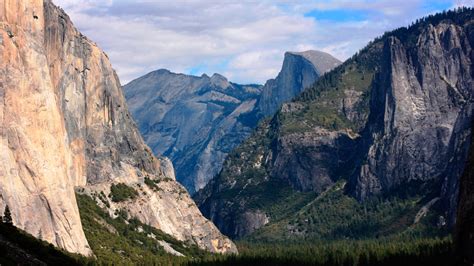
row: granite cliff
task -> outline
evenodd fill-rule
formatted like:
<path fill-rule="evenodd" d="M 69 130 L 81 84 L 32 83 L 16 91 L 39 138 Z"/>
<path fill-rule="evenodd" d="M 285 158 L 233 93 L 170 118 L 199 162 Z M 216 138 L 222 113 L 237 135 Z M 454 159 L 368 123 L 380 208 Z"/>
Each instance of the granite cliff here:
<path fill-rule="evenodd" d="M 86 255 L 92 255 L 81 225 L 75 194 L 75 190 L 95 197 L 99 205 L 107 209 L 112 217 L 122 210 L 144 223 L 157 228 L 179 240 L 192 243 L 212 252 L 236 252 L 236 246 L 218 231 L 214 225 L 202 216 L 197 207 L 181 185 L 175 181 L 172 164 L 164 157 L 156 158 L 143 141 L 128 111 L 118 78 L 105 53 L 94 43 L 75 29 L 69 17 L 49 0 L 31 0 L 25 1 L 7 0 L 0 3 L 0 118 L 0 203 L 1 209 L 8 205 L 12 211 L 13 222 L 18 227 L 61 248 Z M 137 197 L 120 202 L 112 201 L 110 197 L 111 185 L 122 183 L 140 192 Z M 144 184 L 147 179 L 156 183 L 156 190 Z M 98 199 L 99 194 L 108 195 Z"/>
<path fill-rule="evenodd" d="M 441 183 L 445 179 L 459 179 L 464 163 L 452 166 L 454 157 L 466 158 L 473 108 L 472 54 L 473 36 L 470 22 L 461 25 L 451 22 L 441 22 L 434 25 L 430 24 L 422 29 L 416 42 L 412 44 L 395 37 L 388 38 L 385 43 L 381 71 L 374 84 L 371 95 L 371 110 L 364 142 L 370 143 L 364 152 L 366 160 L 357 171 L 354 190 L 357 197 L 361 198 L 380 193 L 409 182 L 420 181 L 424 183 Z"/>

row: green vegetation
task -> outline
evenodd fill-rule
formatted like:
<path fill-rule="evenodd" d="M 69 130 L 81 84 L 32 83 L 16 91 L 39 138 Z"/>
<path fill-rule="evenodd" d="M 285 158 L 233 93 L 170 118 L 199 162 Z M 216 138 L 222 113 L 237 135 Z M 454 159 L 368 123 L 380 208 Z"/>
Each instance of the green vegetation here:
<path fill-rule="evenodd" d="M 0 223 L 0 265 L 23 265 L 38 264 L 39 261 L 51 265 L 84 265 L 88 263 L 88 259 L 78 255 L 69 253 L 65 251 L 57 249 L 51 244 L 40 240 L 8 223 Z"/>
<path fill-rule="evenodd" d="M 370 240 L 362 241 L 350 241 L 291 243 L 257 244 L 248 242 L 242 242 L 238 244 L 240 252 L 239 256 L 216 256 L 190 262 L 188 265 L 329 265 L 432 265 L 454 265 L 452 242 L 450 238 L 435 238 L 433 239 L 406 239 L 404 241 Z"/>
<path fill-rule="evenodd" d="M 273 243 L 237 242 L 240 255 L 212 255 L 202 252 L 194 254 L 187 254 L 186 258 L 173 256 L 165 254 L 161 251 L 151 252 L 150 247 L 140 244 L 135 236 L 122 236 L 115 234 L 103 232 L 98 235 L 96 231 L 92 234 L 103 237 L 100 241 L 112 238 L 111 240 L 95 243 L 99 239 L 91 238 L 90 228 L 85 232 L 97 258 L 87 258 L 56 249 L 53 245 L 37 239 L 21 230 L 10 225 L 0 224 L 0 264 L 5 265 L 13 265 L 33 263 L 32 259 L 52 265 L 401 265 L 405 264 L 414 265 L 454 265 L 455 260 L 451 238 L 436 238 L 424 239 L 406 238 L 369 240 L 357 241 L 349 240 L 322 242 L 277 242 Z M 102 225 L 96 224 L 94 230 L 109 232 Z M 81 199 L 93 204 L 92 199 L 82 195 L 78 195 Z M 117 242 L 113 247 L 108 245 L 112 242 Z M 29 257 L 24 257 L 24 253 L 20 252 L 26 252 Z M 95 208 L 92 204 L 86 206 Z M 144 246 L 144 251 L 140 248 Z M 6 240 L 9 244 L 5 245 Z"/>
<path fill-rule="evenodd" d="M 157 184 L 160 182 L 158 180 L 154 180 L 150 179 L 147 175 L 144 180 L 144 182 L 148 187 L 154 191 L 159 191 L 160 189 Z"/>
<path fill-rule="evenodd" d="M 94 263 L 102 265 L 129 265 L 133 264 L 150 265 L 174 265 L 183 263 L 194 257 L 205 257 L 207 253 L 190 244 L 183 243 L 157 229 L 139 222 L 137 219 L 128 217 L 128 214 L 124 211 L 120 211 L 117 218 L 112 218 L 104 210 L 99 207 L 93 199 L 86 195 L 76 194 L 81 217 L 81 220 L 87 240 L 97 259 Z M 172 248 L 186 256 L 186 258 L 174 256 L 169 254 L 159 245 L 158 240 L 163 240 L 170 244 Z"/>
<path fill-rule="evenodd" d="M 112 201 L 116 202 L 120 202 L 125 201 L 129 199 L 133 199 L 138 196 L 138 192 L 133 188 L 123 183 L 120 183 L 116 184 L 112 184 L 110 190 L 111 188 L 110 198 L 111 196 Z"/>
<path fill-rule="evenodd" d="M 315 192 L 310 192 L 294 193 L 294 189 L 291 187 L 283 180 L 274 179 L 259 186 L 253 186 L 246 190 L 239 196 L 246 197 L 249 199 L 254 199 L 246 206 L 250 209 L 258 209 L 262 210 L 272 218 L 272 221 L 277 221 L 282 218 L 287 217 L 304 206 L 315 197 Z"/>
<path fill-rule="evenodd" d="M 238 183 L 234 185 L 234 188 L 240 190 L 244 186 L 254 186 L 264 182 L 267 175 L 266 170 L 264 167 L 257 168 L 252 166 L 256 163 L 263 160 L 263 156 L 268 152 L 268 148 L 270 145 L 271 138 L 266 137 L 271 131 L 268 119 L 263 122 L 256 130 L 253 135 L 237 148 L 229 154 L 222 172 L 217 178 L 224 182 L 233 180 L 235 176 L 232 168 L 235 166 L 241 167 L 242 175 L 246 175 L 248 179 L 236 179 Z M 228 195 L 220 195 L 225 198 L 232 198 L 236 195 L 229 191 Z"/>
<path fill-rule="evenodd" d="M 247 140 L 235 150 L 229 154 L 222 172 L 215 178 L 213 182 L 228 183 L 236 182 L 229 188 L 218 192 L 214 192 L 212 196 L 214 200 L 239 202 L 247 209 L 262 209 L 276 216 L 281 216 L 303 206 L 311 197 L 315 193 L 307 193 L 306 197 L 294 197 L 294 190 L 285 181 L 277 179 L 267 179 L 268 175 L 267 170 L 264 165 L 265 156 L 268 152 L 268 148 L 270 145 L 271 138 L 267 137 L 272 131 L 269 120 L 265 120 L 254 133 L 252 137 Z M 195 196 L 195 200 L 200 203 L 205 200 L 199 192 Z M 239 168 L 240 176 L 235 175 L 236 168 Z M 254 167 L 260 163 L 261 167 Z"/>
<path fill-rule="evenodd" d="M 408 195 L 404 197 L 393 196 L 385 198 L 379 197 L 374 197 L 362 203 L 343 193 L 345 182 L 341 181 L 325 192 L 315 198 L 297 211 L 290 214 L 282 215 L 283 219 L 277 219 L 244 239 L 251 241 L 265 242 L 282 241 L 290 239 L 294 241 L 309 241 L 355 239 L 373 239 L 386 236 L 431 237 L 443 237 L 449 234 L 446 228 L 437 228 L 437 219 L 440 215 L 436 205 L 432 207 L 428 215 L 414 225 L 414 220 L 417 213 L 431 198 L 422 198 L 416 195 Z M 305 193 L 294 193 L 293 198 L 300 197 L 305 197 Z"/>
<path fill-rule="evenodd" d="M 126 265 L 130 264 L 161 265 L 245 265 L 253 264 L 266 265 L 395 265 L 401 261 L 421 263 L 446 262 L 438 259 L 451 254 L 451 239 L 426 234 L 432 227 L 415 228 L 408 233 L 402 229 L 407 227 L 403 222 L 411 223 L 413 219 L 413 211 L 419 207 L 421 199 L 409 197 L 405 201 L 389 200 L 378 203 L 376 199 L 363 205 L 343 194 L 344 182 L 340 182 L 317 198 L 314 193 L 291 193 L 288 187 L 273 184 L 274 193 L 268 193 L 268 203 L 275 200 L 271 197 L 284 198 L 279 204 L 259 205 L 271 212 L 273 217 L 279 217 L 282 224 L 290 221 L 294 225 L 314 216 L 309 222 L 310 226 L 301 224 L 302 228 L 309 228 L 314 233 L 305 238 L 279 238 L 277 233 L 265 227 L 250 237 L 238 243 L 240 255 L 212 255 L 191 245 L 185 245 L 160 231 L 131 218 L 123 210 L 116 218 L 112 218 L 96 204 L 93 199 L 85 195 L 78 194 L 77 198 L 85 233 L 91 247 L 97 259 L 89 263 L 104 265 Z M 173 248 L 187 257 L 178 257 L 167 254 L 157 243 L 155 239 L 149 237 L 152 233 L 156 239 L 162 239 L 171 244 Z M 406 213 L 408 218 L 401 219 L 398 228 L 396 220 L 400 213 Z M 359 240 L 345 240 L 349 231 L 356 237 L 350 238 Z M 370 223 L 371 219 L 380 222 Z M 390 229 L 388 225 L 396 226 Z M 275 233 L 274 237 L 267 236 Z M 354 231 L 358 227 L 360 232 Z"/>
<path fill-rule="evenodd" d="M 1 220 L 4 224 L 11 225 L 13 224 L 11 214 L 11 212 L 8 205 L 6 205 L 5 208 L 3 217 L 1 217 Z"/>

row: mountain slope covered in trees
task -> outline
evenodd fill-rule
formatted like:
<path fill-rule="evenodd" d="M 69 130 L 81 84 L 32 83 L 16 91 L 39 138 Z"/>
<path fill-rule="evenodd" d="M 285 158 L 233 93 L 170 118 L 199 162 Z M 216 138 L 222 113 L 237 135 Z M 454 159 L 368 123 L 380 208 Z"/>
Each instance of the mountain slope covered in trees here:
<path fill-rule="evenodd" d="M 253 240 L 369 238 L 390 234 L 429 235 L 445 234 L 452 223 L 457 195 L 457 183 L 467 155 L 473 106 L 473 88 L 472 49 L 474 38 L 473 10 L 469 8 L 435 14 L 419 20 L 410 26 L 389 32 L 376 39 L 341 65 L 325 75 L 293 101 L 285 104 L 273 118 L 262 122 L 252 136 L 233 151 L 225 162 L 222 172 L 194 197 L 203 213 L 214 222 L 226 234 L 235 238 L 247 237 Z"/>

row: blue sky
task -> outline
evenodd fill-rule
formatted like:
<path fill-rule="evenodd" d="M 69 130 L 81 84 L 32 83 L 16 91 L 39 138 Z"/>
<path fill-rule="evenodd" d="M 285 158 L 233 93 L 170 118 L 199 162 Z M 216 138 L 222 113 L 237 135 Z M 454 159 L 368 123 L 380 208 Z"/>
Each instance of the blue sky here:
<path fill-rule="evenodd" d="M 359 21 L 370 21 L 385 16 L 386 10 L 374 8 L 364 8 L 364 6 L 352 7 L 346 7 L 342 6 L 334 9 L 313 9 L 303 15 L 306 17 L 310 17 L 316 20 L 323 21 L 330 21 L 334 23 L 352 21 L 356 22 Z M 421 1 L 414 7 L 419 10 L 418 14 L 426 14 L 433 13 L 438 11 L 452 8 L 456 3 L 453 1 L 448 1 L 443 0 L 439 1 Z M 399 18 L 412 20 L 410 17 L 404 17 L 402 13 L 397 13 Z M 375 3 L 378 1 L 367 1 L 370 3 Z M 399 2 L 399 6 L 404 4 Z M 396 11 L 396 7 L 392 10 Z M 397 15 L 393 17 L 396 19 Z"/>
<path fill-rule="evenodd" d="M 363 21 L 369 19 L 368 12 L 359 10 L 342 9 L 332 10 L 319 10 L 315 9 L 308 12 L 303 15 L 306 17 L 310 17 L 316 20 L 337 22 L 350 21 Z"/>
<path fill-rule="evenodd" d="M 464 5 L 473 6 L 473 0 L 356 0 L 326 0 L 322 1 L 310 0 L 277 1 L 263 0 L 204 0 L 200 1 L 186 0 L 136 0 L 52 0 L 58 5 L 64 8 L 78 28 L 86 35 L 95 42 L 107 53 L 123 84 L 156 69 L 165 68 L 175 72 L 197 75 L 219 73 L 238 83 L 263 83 L 268 79 L 275 77 L 280 69 L 285 51 L 302 51 L 312 49 L 325 51 L 340 59 L 344 60 L 363 47 L 370 40 L 394 28 L 407 25 L 417 18 L 446 9 Z"/>

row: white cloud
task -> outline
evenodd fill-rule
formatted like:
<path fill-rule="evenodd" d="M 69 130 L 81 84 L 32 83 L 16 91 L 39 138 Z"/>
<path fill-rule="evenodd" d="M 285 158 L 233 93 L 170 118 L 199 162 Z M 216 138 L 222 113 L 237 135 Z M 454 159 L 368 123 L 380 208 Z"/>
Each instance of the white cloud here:
<path fill-rule="evenodd" d="M 231 80 L 250 80 L 250 82 L 257 81 L 264 81 L 275 76 L 278 71 L 280 70 L 283 58 L 283 55 L 280 50 L 276 49 L 268 49 L 270 50 L 253 51 L 240 54 L 234 57 L 229 63 L 226 72 L 226 76 Z"/>
<path fill-rule="evenodd" d="M 424 9 L 422 0 L 408 1 L 403 0 L 323 1 L 258 1 L 218 0 L 196 1 L 187 0 L 161 1 L 141 0 L 137 1 L 121 0 L 54 0 L 54 2 L 64 8 L 78 28 L 107 52 L 123 84 L 158 68 L 166 68 L 175 72 L 222 73 L 234 82 L 247 83 L 261 83 L 276 76 L 281 66 L 284 52 L 317 49 L 328 52 L 340 59 L 345 59 L 364 46 L 368 41 L 390 29 L 407 24 L 417 17 L 428 13 Z M 308 11 L 316 10 L 356 10 L 367 14 L 366 19 L 361 21 L 326 21 L 304 16 Z"/>

